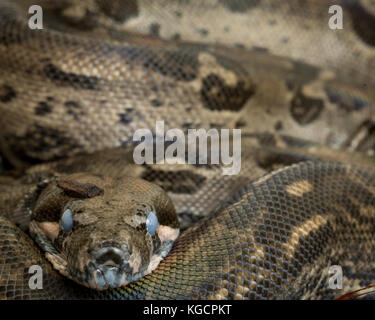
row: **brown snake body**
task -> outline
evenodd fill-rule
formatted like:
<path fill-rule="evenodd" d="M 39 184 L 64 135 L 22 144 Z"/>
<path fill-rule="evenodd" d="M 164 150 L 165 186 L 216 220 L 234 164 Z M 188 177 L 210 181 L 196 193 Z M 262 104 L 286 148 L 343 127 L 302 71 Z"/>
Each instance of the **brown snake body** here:
<path fill-rule="evenodd" d="M 374 6 L 372 1 L 337 1 L 343 7 L 345 26 L 343 30 L 329 30 L 328 6 L 325 1 L 266 1 L 208 1 L 204 4 L 161 1 L 149 5 L 146 1 L 95 0 L 79 1 L 42 1 L 45 29 L 33 31 L 27 27 L 29 0 L 11 1 L 0 0 L 0 143 L 2 155 L 18 170 L 6 172 L 0 179 L 0 298 L 23 298 L 82 299 L 86 298 L 141 299 L 310 299 L 334 298 L 374 283 L 375 242 L 374 127 Z M 213 128 L 242 128 L 241 173 L 233 176 L 222 176 L 221 165 L 156 164 L 136 165 L 132 158 L 134 131 L 139 128 L 154 129 L 156 120 L 163 120 L 166 129 Z M 133 248 L 129 264 L 134 282 L 101 292 L 78 284 L 60 274 L 87 283 L 88 279 L 70 266 L 89 263 L 88 252 L 98 259 L 110 255 L 112 265 L 121 252 L 88 246 L 87 239 L 106 238 L 111 231 Z M 176 219 L 159 217 L 158 239 L 145 236 L 145 216 L 133 217 L 119 214 L 118 208 L 172 213 L 171 202 L 175 207 L 182 231 L 167 256 L 156 266 L 175 238 Z M 74 223 L 80 222 L 81 231 L 73 235 L 59 231 L 61 215 L 68 209 L 73 211 Z M 40 265 L 43 270 L 43 290 L 34 290 L 28 286 L 30 265 Z M 330 267 L 337 265 L 343 269 L 343 289 L 329 288 Z M 120 233 L 130 225 L 138 231 L 137 235 Z M 92 210 L 89 221 L 77 215 Z M 30 239 L 32 233 L 45 253 Z M 94 288 L 101 280 L 91 280 Z M 50 238 L 57 247 L 52 249 Z M 29 166 L 44 161 L 51 162 Z"/>

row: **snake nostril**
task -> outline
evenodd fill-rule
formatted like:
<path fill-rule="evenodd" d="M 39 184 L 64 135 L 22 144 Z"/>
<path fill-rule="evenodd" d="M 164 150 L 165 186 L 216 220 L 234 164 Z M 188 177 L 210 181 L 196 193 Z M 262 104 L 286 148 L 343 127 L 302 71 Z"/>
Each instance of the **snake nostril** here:
<path fill-rule="evenodd" d="M 94 257 L 97 265 L 103 265 L 116 267 L 120 268 L 125 262 L 125 259 L 127 255 L 120 249 L 112 247 L 105 247 L 103 248 L 102 248 L 96 253 Z"/>

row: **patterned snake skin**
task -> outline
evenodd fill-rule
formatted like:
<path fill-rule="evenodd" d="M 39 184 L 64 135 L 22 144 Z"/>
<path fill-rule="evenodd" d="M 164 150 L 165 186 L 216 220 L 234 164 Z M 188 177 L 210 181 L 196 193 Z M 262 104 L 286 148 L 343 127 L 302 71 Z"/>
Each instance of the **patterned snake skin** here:
<path fill-rule="evenodd" d="M 348 0 L 334 1 L 343 8 L 344 30 L 331 30 L 328 26 L 328 1 L 221 0 L 199 1 L 84 0 L 42 1 L 44 30 L 28 29 L 28 9 L 34 2 L 27 0 L 0 0 L 0 150 L 8 170 L 0 178 L 0 297 L 4 299 L 326 299 L 331 299 L 375 283 L 375 166 L 373 158 L 375 150 L 375 77 L 375 3 L 371 0 L 355 1 Z M 153 272 L 123 287 L 101 291 L 86 288 L 61 275 L 52 265 L 30 236 L 28 227 L 37 210 L 45 204 L 42 189 L 49 187 L 53 178 L 82 172 L 114 179 L 125 176 L 140 178 L 158 185 L 167 192 L 175 207 L 182 231 L 170 252 Z M 242 132 L 241 172 L 236 175 L 223 177 L 221 165 L 156 164 L 136 165 L 132 158 L 134 131 L 139 128 L 154 130 L 156 120 L 164 120 L 165 129 L 214 128 L 240 128 Z M 37 264 L 43 269 L 43 289 L 30 289 L 28 268 Z M 329 288 L 330 266 L 341 265 L 343 272 L 342 290 Z M 74 241 L 77 247 L 85 241 L 83 234 Z M 104 188 L 104 194 L 114 191 L 109 186 Z"/>

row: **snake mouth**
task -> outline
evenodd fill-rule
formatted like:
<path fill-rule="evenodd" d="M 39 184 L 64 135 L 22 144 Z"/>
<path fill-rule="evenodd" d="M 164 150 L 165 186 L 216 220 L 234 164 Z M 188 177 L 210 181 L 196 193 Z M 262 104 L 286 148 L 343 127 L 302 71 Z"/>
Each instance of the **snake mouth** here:
<path fill-rule="evenodd" d="M 119 268 L 120 267 L 124 264 L 125 260 L 129 259 L 129 253 L 125 251 L 115 247 L 106 247 L 102 248 L 94 253 L 95 264 L 103 266 L 115 267 Z"/>
<path fill-rule="evenodd" d="M 105 247 L 93 252 L 92 259 L 88 264 L 85 271 L 87 278 L 86 282 L 88 287 L 101 290 L 123 286 L 133 281 L 134 281 L 135 275 L 138 271 L 139 267 L 131 263 L 132 255 L 130 255 L 128 250 L 110 246 L 112 247 Z"/>
<path fill-rule="evenodd" d="M 91 275 L 90 279 L 88 283 L 90 287 L 98 290 L 102 290 L 119 287 L 127 284 L 126 277 L 124 273 L 121 269 L 117 267 L 107 266 L 103 266 L 95 269 L 90 275 Z"/>

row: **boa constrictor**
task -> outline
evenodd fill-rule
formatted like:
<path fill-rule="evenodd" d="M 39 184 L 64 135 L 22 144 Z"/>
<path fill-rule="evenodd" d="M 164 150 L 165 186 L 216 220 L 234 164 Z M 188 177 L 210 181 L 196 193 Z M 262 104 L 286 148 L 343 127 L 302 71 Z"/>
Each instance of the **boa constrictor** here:
<path fill-rule="evenodd" d="M 13 166 L 0 177 L 0 297 L 6 299 L 25 298 L 80 299 L 86 298 L 139 299 L 306 299 L 333 298 L 375 283 L 375 211 L 374 126 L 375 8 L 372 0 L 354 1 L 344 0 L 329 4 L 325 1 L 213 0 L 203 2 L 120 0 L 38 1 L 43 13 L 43 30 L 28 27 L 29 7 L 35 3 L 28 0 L 0 0 L 0 144 L 6 167 Z M 240 128 L 242 133 L 241 171 L 237 175 L 223 176 L 221 164 L 184 164 L 154 164 L 136 165 L 133 160 L 133 134 L 136 129 L 147 128 L 153 131 L 157 120 L 164 120 L 165 130 L 178 127 L 186 132 L 190 128 Z M 341 6 L 344 29 L 329 29 L 329 6 Z M 43 289 L 30 287 L 30 267 L 37 265 L 43 270 Z M 342 289 L 329 286 L 332 265 L 342 269 Z M 175 242 L 178 224 L 176 210 L 182 233 Z M 114 273 L 114 266 L 125 273 Z"/>

